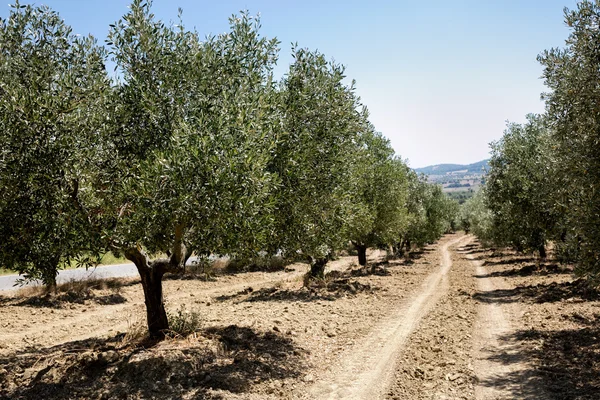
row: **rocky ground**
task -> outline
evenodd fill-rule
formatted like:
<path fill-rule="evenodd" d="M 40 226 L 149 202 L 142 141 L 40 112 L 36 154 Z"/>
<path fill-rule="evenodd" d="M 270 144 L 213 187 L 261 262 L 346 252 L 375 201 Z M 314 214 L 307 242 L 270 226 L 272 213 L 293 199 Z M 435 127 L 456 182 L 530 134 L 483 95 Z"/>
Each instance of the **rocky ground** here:
<path fill-rule="evenodd" d="M 481 249 L 473 237 L 454 233 L 443 238 L 410 261 L 385 259 L 384 252 L 371 252 L 369 262 L 377 267 L 371 274 L 357 268 L 354 257 L 343 257 L 329 265 L 330 276 L 306 289 L 301 278 L 308 266 L 296 263 L 281 271 L 217 274 L 214 280 L 195 278 L 165 280 L 167 310 L 176 317 L 200 316 L 199 330 L 186 337 L 175 336 L 158 344 L 142 340 L 144 309 L 141 288 L 137 280 L 113 280 L 67 291 L 50 299 L 16 291 L 0 298 L 0 398 L 32 399 L 119 398 L 127 399 L 168 398 L 246 399 L 361 398 L 417 399 L 526 398 L 585 399 L 600 398 L 600 353 L 599 338 L 600 300 L 597 293 L 573 278 L 570 269 L 507 251 Z"/>

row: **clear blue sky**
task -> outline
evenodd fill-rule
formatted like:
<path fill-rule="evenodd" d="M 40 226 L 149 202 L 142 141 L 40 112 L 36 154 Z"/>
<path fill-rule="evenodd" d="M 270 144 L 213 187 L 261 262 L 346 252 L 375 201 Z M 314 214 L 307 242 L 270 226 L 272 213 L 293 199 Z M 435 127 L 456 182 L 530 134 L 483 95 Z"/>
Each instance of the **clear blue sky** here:
<path fill-rule="evenodd" d="M 563 46 L 568 33 L 563 20 L 563 7 L 575 8 L 576 0 L 431 0 L 426 2 L 397 0 L 344 1 L 226 0 L 218 1 L 154 0 L 154 13 L 165 21 L 176 19 L 178 6 L 183 8 L 185 25 L 206 34 L 226 32 L 230 15 L 244 9 L 261 14 L 264 35 L 279 38 L 282 48 L 278 73 L 283 74 L 289 62 L 290 42 L 297 42 L 300 46 L 319 50 L 347 67 L 347 75 L 357 81 L 358 93 L 371 112 L 371 122 L 390 139 L 397 153 L 415 167 L 441 163 L 471 163 L 488 157 L 488 143 L 501 137 L 506 120 L 521 122 L 527 113 L 544 111 L 539 94 L 545 90 L 540 78 L 542 70 L 535 58 L 545 48 Z M 48 5 L 59 12 L 78 34 L 91 33 L 103 41 L 109 25 L 127 12 L 127 0 L 42 0 L 35 3 Z M 7 17 L 10 8 L 3 6 L 0 10 L 0 17 Z"/>

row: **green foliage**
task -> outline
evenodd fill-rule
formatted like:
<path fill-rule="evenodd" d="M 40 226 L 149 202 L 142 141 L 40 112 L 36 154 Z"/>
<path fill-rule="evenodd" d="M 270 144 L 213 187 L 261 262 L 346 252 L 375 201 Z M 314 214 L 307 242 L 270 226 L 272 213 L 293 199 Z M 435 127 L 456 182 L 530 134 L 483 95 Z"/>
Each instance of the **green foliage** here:
<path fill-rule="evenodd" d="M 47 286 L 54 286 L 57 270 L 60 265 L 68 264 L 84 250 L 93 251 L 97 237 L 90 225 L 86 208 L 81 199 L 84 187 L 94 134 L 100 123 L 97 111 L 108 85 L 104 69 L 104 50 L 97 46 L 93 38 L 77 38 L 58 14 L 45 7 L 22 6 L 17 2 L 7 19 L 0 21 L 0 148 L 0 235 L 0 258 L 4 267 L 17 271 L 27 279 L 41 279 Z"/>
<path fill-rule="evenodd" d="M 458 211 L 458 203 L 444 194 L 442 190 L 441 186 L 428 183 L 424 175 L 418 175 L 411 170 L 408 175 L 409 181 L 409 194 L 406 205 L 409 216 L 409 222 L 407 227 L 403 233 L 404 242 L 410 246 L 410 244 L 415 244 L 420 247 L 437 240 L 445 233 L 452 229 L 452 224 Z"/>
<path fill-rule="evenodd" d="M 112 56 L 123 76 L 115 89 L 114 103 L 115 127 L 107 133 L 105 161 L 111 168 L 103 168 L 101 178 L 108 186 L 97 193 L 109 220 L 105 234 L 113 246 L 124 249 L 141 246 L 151 253 L 178 253 L 181 242 L 200 254 L 211 253 L 220 254 L 259 251 L 262 244 L 272 178 L 265 170 L 273 140 L 272 133 L 278 122 L 272 110 L 273 87 L 271 73 L 277 54 L 277 41 L 259 37 L 259 21 L 247 15 L 232 17 L 230 32 L 200 42 L 197 33 L 156 21 L 148 5 L 136 0 L 131 7 L 131 12 L 113 26 L 109 35 Z M 174 235 L 179 228 L 181 237 Z"/>
<path fill-rule="evenodd" d="M 471 198 L 466 201 L 460 208 L 457 218 L 456 224 L 458 229 L 462 229 L 467 233 L 472 233 L 478 237 L 483 243 L 488 245 L 492 244 L 493 237 L 492 222 L 493 217 L 491 212 L 486 205 L 486 192 L 484 187 L 483 189 L 479 191 Z"/>
<path fill-rule="evenodd" d="M 302 49 L 294 49 L 294 62 L 280 85 L 279 104 L 282 121 L 282 126 L 269 168 L 280 179 L 274 193 L 276 203 L 274 218 L 271 252 L 281 249 L 289 257 L 298 251 L 313 260 L 325 259 L 344 244 L 351 208 L 351 168 L 362 123 L 361 115 L 357 110 L 360 106 L 353 86 L 343 84 L 344 68 L 338 64 L 327 62 L 323 54 Z"/>
<path fill-rule="evenodd" d="M 459 205 L 461 205 L 474 196 L 476 192 L 472 189 L 467 189 L 469 190 L 461 191 L 447 192 L 446 195 L 452 199 L 458 202 Z"/>
<path fill-rule="evenodd" d="M 180 305 L 176 311 L 167 313 L 169 324 L 169 328 L 170 334 L 181 336 L 187 336 L 198 331 L 202 326 L 202 320 L 200 314 L 197 310 L 188 310 L 184 305 Z"/>
<path fill-rule="evenodd" d="M 579 2 L 575 10 L 565 9 L 565 20 L 571 31 L 564 49 L 553 49 L 545 51 L 539 56 L 539 60 L 544 67 L 543 77 L 550 92 L 545 95 L 548 122 L 552 132 L 555 173 L 559 180 L 554 193 L 558 209 L 563 212 L 566 218 L 566 224 L 561 236 L 568 245 L 570 256 L 577 260 L 579 273 L 597 279 L 600 274 L 600 115 L 597 108 L 600 103 L 600 46 L 600 29 L 598 23 L 600 16 L 600 4 L 595 1 L 584 0 Z"/>
<path fill-rule="evenodd" d="M 349 225 L 349 237 L 358 247 L 387 247 L 398 243 L 401 239 L 401 232 L 408 226 L 408 214 L 405 206 L 408 194 L 407 166 L 402 161 L 394 156 L 394 152 L 388 140 L 380 134 L 375 132 L 373 127 L 368 125 L 361 138 L 361 145 L 354 161 L 353 181 L 354 185 L 352 203 L 355 209 L 352 214 L 354 220 Z"/>
<path fill-rule="evenodd" d="M 491 144 L 492 157 L 489 162 L 490 168 L 486 180 L 486 194 L 487 204 L 493 215 L 493 231 L 494 241 L 498 244 L 508 244 L 522 251 L 537 250 L 544 256 L 546 242 L 556 225 L 558 218 L 554 213 L 552 201 L 554 186 L 549 174 L 550 162 L 548 129 L 542 117 L 528 114 L 528 122 L 522 125 L 512 123 L 508 125 L 503 137 L 500 141 Z"/>

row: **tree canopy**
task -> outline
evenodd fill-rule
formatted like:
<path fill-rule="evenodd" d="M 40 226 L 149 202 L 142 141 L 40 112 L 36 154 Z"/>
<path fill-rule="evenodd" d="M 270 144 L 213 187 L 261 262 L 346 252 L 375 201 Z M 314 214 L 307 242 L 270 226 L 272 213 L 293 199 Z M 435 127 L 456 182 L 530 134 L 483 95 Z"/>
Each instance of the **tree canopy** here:
<path fill-rule="evenodd" d="M 388 141 L 369 123 L 368 112 L 345 75 L 345 68 L 318 52 L 293 46 L 294 62 L 281 80 L 272 76 L 279 52 L 279 40 L 261 36 L 259 19 L 244 13 L 231 17 L 229 32 L 201 39 L 199 32 L 186 29 L 182 22 L 167 24 L 153 16 L 151 2 L 133 1 L 127 14 L 111 25 L 105 47 L 90 38 L 77 38 L 59 16 L 48 8 L 16 5 L 7 20 L 0 20 L 0 132 L 0 232 L 4 240 L 0 244 L 0 264 L 54 285 L 58 267 L 78 258 L 81 264 L 92 264 L 98 254 L 109 250 L 125 256 L 136 265 L 143 286 L 150 335 L 160 337 L 169 326 L 162 291 L 163 275 L 182 272 L 190 256 L 224 255 L 250 258 L 277 253 L 289 258 L 301 257 L 311 262 L 311 276 L 323 276 L 325 263 L 352 240 L 359 250 L 361 263 L 366 263 L 366 246 L 389 247 L 406 239 L 420 245 L 433 241 L 449 229 L 453 205 L 440 189 L 417 177 L 396 154 Z M 111 61 L 117 74 L 111 79 L 105 65 Z"/>
<path fill-rule="evenodd" d="M 0 247 L 0 257 L 3 266 L 17 271 L 32 279 L 40 279 L 49 286 L 54 286 L 58 268 L 78 257 L 85 251 L 92 251 L 99 237 L 91 227 L 88 212 L 81 198 L 95 136 L 102 122 L 98 112 L 109 84 L 104 69 L 105 51 L 91 38 L 77 38 L 58 14 L 47 7 L 22 6 L 17 2 L 7 19 L 0 21 L 0 168 L 0 234 L 3 243 Z"/>

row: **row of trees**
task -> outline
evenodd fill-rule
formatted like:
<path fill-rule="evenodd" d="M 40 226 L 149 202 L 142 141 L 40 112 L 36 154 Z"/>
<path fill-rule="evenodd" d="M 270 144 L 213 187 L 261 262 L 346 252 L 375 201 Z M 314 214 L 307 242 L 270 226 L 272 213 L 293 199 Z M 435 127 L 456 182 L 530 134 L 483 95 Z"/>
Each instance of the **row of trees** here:
<path fill-rule="evenodd" d="M 310 262 L 312 276 L 322 276 L 326 262 L 350 241 L 357 247 L 360 263 L 365 265 L 367 246 L 395 246 L 398 251 L 435 240 L 448 229 L 455 207 L 436 186 L 429 185 L 396 156 L 388 140 L 374 130 L 352 84 L 346 85 L 343 66 L 327 61 L 323 54 L 293 47 L 294 61 L 281 81 L 272 76 L 280 42 L 260 36 L 260 21 L 245 14 L 230 19 L 230 32 L 201 40 L 197 32 L 186 30 L 182 23 L 168 26 L 153 16 L 150 3 L 134 0 L 125 16 L 110 27 L 106 47 L 91 38 L 74 35 L 58 14 L 46 7 L 14 5 L 9 17 L 0 21 L 0 258 L 2 265 L 53 287 L 58 269 L 66 264 L 92 265 L 106 250 L 124 256 L 137 266 L 143 286 L 150 334 L 157 335 L 168 328 L 161 283 L 164 274 L 182 272 L 190 255 L 224 254 L 245 259 L 280 252 L 286 257 L 303 257 Z M 110 79 L 105 67 L 109 59 L 116 65 L 117 77 Z"/>
<path fill-rule="evenodd" d="M 492 144 L 492 156 L 485 189 L 461 211 L 461 218 L 483 239 L 496 244 L 511 245 L 522 251 L 537 251 L 542 258 L 546 257 L 546 246 L 549 240 L 555 243 L 558 257 L 566 261 L 575 262 L 579 273 L 596 281 L 600 272 L 600 114 L 598 110 L 600 103 L 600 49 L 597 45 L 600 41 L 600 5 L 597 1 L 580 1 L 575 10 L 565 10 L 565 21 L 572 30 L 564 48 L 544 51 L 538 58 L 544 68 L 544 80 L 550 91 L 542 96 L 546 102 L 546 112 L 542 115 L 529 115 L 525 124 L 509 124 L 501 140 Z"/>

